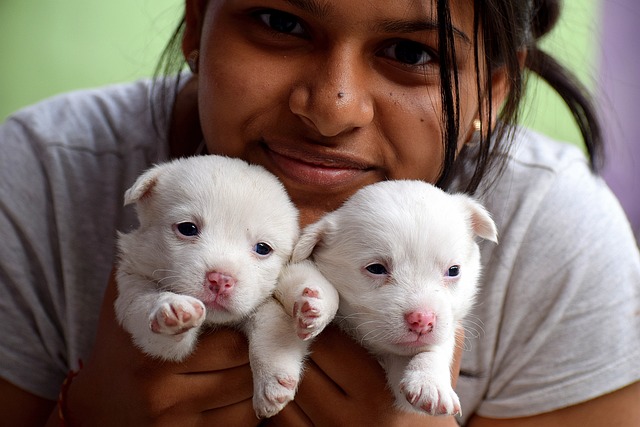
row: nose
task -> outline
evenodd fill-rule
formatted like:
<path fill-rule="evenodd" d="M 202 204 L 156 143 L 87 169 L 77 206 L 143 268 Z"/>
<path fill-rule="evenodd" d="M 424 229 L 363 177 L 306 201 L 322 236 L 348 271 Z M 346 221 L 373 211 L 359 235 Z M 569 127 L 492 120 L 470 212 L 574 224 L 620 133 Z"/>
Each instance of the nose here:
<path fill-rule="evenodd" d="M 436 314 L 432 311 L 420 311 L 413 311 L 405 314 L 405 320 L 408 326 L 410 331 L 415 333 L 422 334 L 430 333 L 436 325 Z"/>
<path fill-rule="evenodd" d="M 302 81 L 295 84 L 290 94 L 289 105 L 291 111 L 299 117 L 305 124 L 314 129 L 323 136 L 330 137 L 358 128 L 363 127 L 372 122 L 374 115 L 373 101 L 366 83 L 364 68 L 359 66 L 358 61 L 359 55 L 346 49 L 319 60 L 314 72 L 304 71 L 310 75 Z"/>
<path fill-rule="evenodd" d="M 225 273 L 216 271 L 212 271 L 206 274 L 206 280 L 205 284 L 212 293 L 217 294 L 224 294 L 230 292 L 235 285 L 236 281 L 234 277 Z"/>

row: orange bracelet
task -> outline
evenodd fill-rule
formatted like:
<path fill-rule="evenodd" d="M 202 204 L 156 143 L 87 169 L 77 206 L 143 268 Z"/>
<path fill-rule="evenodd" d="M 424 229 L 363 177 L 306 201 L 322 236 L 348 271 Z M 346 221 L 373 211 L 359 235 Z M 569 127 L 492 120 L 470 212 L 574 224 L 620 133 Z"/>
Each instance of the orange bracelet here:
<path fill-rule="evenodd" d="M 62 384 L 58 397 L 58 414 L 61 427 L 65 427 L 67 425 L 65 420 L 66 406 L 66 398 L 68 390 L 73 380 L 79 373 L 83 366 L 82 360 L 79 360 L 79 369 L 76 371 L 70 369 L 68 373 Z"/>

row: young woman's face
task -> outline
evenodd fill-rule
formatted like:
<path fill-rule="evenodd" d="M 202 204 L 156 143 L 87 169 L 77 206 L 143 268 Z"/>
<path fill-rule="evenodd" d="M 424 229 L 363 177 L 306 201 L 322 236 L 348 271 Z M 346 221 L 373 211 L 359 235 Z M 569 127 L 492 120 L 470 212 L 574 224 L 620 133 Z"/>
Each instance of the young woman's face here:
<path fill-rule="evenodd" d="M 194 5 L 187 8 L 187 31 L 198 21 L 200 59 L 198 77 L 198 98 L 201 123 L 209 152 L 236 157 L 264 166 L 280 178 L 301 211 L 303 225 L 327 211 L 337 208 L 346 198 L 364 185 L 387 179 L 418 179 L 434 183 L 440 174 L 443 156 L 442 135 L 442 107 L 440 95 L 435 8 L 430 1 L 398 0 L 211 0 L 200 17 Z M 454 27 L 456 58 L 459 70 L 461 145 L 468 137 L 478 110 L 472 40 L 473 8 L 469 0 L 452 1 L 452 22 Z"/>

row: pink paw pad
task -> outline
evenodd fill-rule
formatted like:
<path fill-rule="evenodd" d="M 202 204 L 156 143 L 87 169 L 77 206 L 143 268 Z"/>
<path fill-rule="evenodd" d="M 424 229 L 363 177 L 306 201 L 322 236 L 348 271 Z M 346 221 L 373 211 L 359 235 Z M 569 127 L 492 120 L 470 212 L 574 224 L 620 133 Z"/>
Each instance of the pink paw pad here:
<path fill-rule="evenodd" d="M 291 377 L 286 377 L 284 378 L 279 378 L 277 379 L 279 384 L 286 388 L 290 390 L 294 390 L 296 388 L 297 384 L 297 380 Z"/>
<path fill-rule="evenodd" d="M 180 334 L 197 325 L 199 319 L 203 317 L 204 313 L 204 308 L 197 304 L 192 305 L 193 312 L 186 310 L 179 305 L 171 304 L 167 307 L 160 310 L 152 321 L 150 326 L 152 331 L 156 333 L 165 333 Z"/>

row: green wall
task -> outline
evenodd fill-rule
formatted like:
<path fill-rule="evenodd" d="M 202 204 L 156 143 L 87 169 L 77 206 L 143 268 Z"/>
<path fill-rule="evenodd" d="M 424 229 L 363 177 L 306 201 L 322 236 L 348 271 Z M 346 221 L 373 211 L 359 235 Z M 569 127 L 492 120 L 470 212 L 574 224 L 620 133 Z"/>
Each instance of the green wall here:
<path fill-rule="evenodd" d="M 543 39 L 542 48 L 546 51 L 553 54 L 561 63 L 570 68 L 581 81 L 590 89 L 595 91 L 598 83 L 598 62 L 600 55 L 599 0 L 564 0 L 564 8 L 561 16 L 561 20 L 554 30 Z M 531 78 L 527 89 L 528 95 L 525 100 L 521 122 L 558 139 L 576 143 L 580 143 L 581 139 L 579 131 L 568 109 L 556 94 L 544 83 L 535 78 Z"/>
<path fill-rule="evenodd" d="M 57 93 L 77 89 L 130 80 L 151 75 L 161 50 L 181 15 L 183 0 L 111 0 L 107 1 L 87 0 L 0 0 L 0 121 L 16 109 Z M 559 55 L 560 59 L 572 67 L 588 86 L 594 86 L 598 44 L 598 30 L 596 22 L 597 2 L 590 0 L 566 0 L 562 22 L 546 40 L 544 46 Z M 524 123 L 562 140 L 579 141 L 579 134 L 566 109 L 544 85 L 533 81 L 523 116 Z"/>
<path fill-rule="evenodd" d="M 182 14 L 183 0 L 0 0 L 0 108 L 0 121 L 16 109 L 54 94 L 75 89 L 131 80 L 152 74 L 157 58 Z"/>

